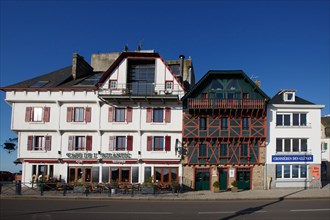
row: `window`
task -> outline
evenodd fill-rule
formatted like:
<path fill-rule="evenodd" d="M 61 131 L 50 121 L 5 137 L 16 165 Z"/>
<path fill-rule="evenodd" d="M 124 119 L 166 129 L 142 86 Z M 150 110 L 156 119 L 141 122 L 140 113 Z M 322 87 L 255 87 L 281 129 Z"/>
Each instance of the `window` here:
<path fill-rule="evenodd" d="M 199 126 L 200 130 L 207 130 L 207 117 L 200 117 L 200 122 Z"/>
<path fill-rule="evenodd" d="M 49 122 L 50 116 L 50 107 L 26 107 L 25 118 L 25 122 Z"/>
<path fill-rule="evenodd" d="M 86 151 L 84 150 L 91 151 L 92 149 L 92 136 L 69 136 L 68 139 L 68 150 L 71 151 Z"/>
<path fill-rule="evenodd" d="M 296 179 L 307 178 L 307 165 L 303 164 L 303 165 L 296 164 L 292 165 L 285 165 L 277 164 L 276 167 L 276 178 L 279 179 Z"/>
<path fill-rule="evenodd" d="M 154 149 L 152 150 L 157 151 L 163 151 L 164 147 L 164 137 L 159 136 L 155 136 L 154 139 L 154 144 L 153 142 Z"/>
<path fill-rule="evenodd" d="M 198 157 L 207 157 L 207 145 L 205 144 L 200 144 L 199 146 Z"/>
<path fill-rule="evenodd" d="M 153 111 L 153 122 L 163 122 L 163 108 L 154 108 Z"/>
<path fill-rule="evenodd" d="M 118 122 L 125 122 L 125 109 L 123 108 L 116 108 L 115 111 L 115 121 Z"/>
<path fill-rule="evenodd" d="M 328 148 L 328 143 L 324 142 L 321 143 L 322 148 L 321 149 L 322 151 L 326 151 Z"/>
<path fill-rule="evenodd" d="M 226 116 L 225 118 L 221 118 L 221 129 L 224 130 L 228 130 L 228 119 Z"/>
<path fill-rule="evenodd" d="M 38 81 L 36 82 L 29 87 L 34 88 L 39 88 L 45 86 L 47 84 L 48 84 L 49 81 Z"/>
<path fill-rule="evenodd" d="M 32 176 L 36 176 L 37 179 L 40 175 L 43 175 L 45 179 L 46 178 L 53 177 L 54 173 L 54 165 L 32 165 Z"/>
<path fill-rule="evenodd" d="M 295 92 L 285 92 L 283 95 L 284 101 L 290 102 L 294 102 L 295 100 Z"/>
<path fill-rule="evenodd" d="M 173 82 L 171 81 L 166 81 L 165 84 L 165 89 L 168 90 L 172 90 L 173 88 Z"/>
<path fill-rule="evenodd" d="M 112 89 L 117 89 L 117 81 L 113 80 L 110 80 L 109 83 L 109 88 Z"/>
<path fill-rule="evenodd" d="M 276 116 L 276 126 L 307 126 L 307 114 L 305 113 L 278 113 Z"/>
<path fill-rule="evenodd" d="M 91 107 L 85 107 L 87 108 L 81 107 L 68 107 L 67 110 L 67 122 L 91 122 Z"/>
<path fill-rule="evenodd" d="M 243 93 L 242 96 L 243 101 L 244 100 L 249 99 L 249 93 Z"/>
<path fill-rule="evenodd" d="M 243 157 L 247 157 L 248 155 L 248 144 L 242 144 L 240 149 L 241 151 L 240 152 L 240 156 Z"/>
<path fill-rule="evenodd" d="M 169 183 L 176 182 L 178 181 L 177 176 L 178 178 L 178 168 L 169 168 L 155 167 L 154 171 L 155 181 L 158 183 Z"/>
<path fill-rule="evenodd" d="M 116 151 L 125 151 L 126 149 L 126 137 L 124 136 L 117 136 L 116 139 Z"/>
<path fill-rule="evenodd" d="M 221 144 L 220 147 L 220 157 L 227 157 L 228 156 L 227 145 L 228 144 Z"/>
<path fill-rule="evenodd" d="M 30 151 L 50 151 L 51 149 L 51 136 L 28 136 L 28 145 L 27 149 Z"/>
<path fill-rule="evenodd" d="M 276 141 L 276 152 L 307 152 L 307 139 L 303 139 L 295 138 L 291 139 L 285 138 L 277 138 Z"/>
<path fill-rule="evenodd" d="M 130 182 L 130 168 L 125 168 L 121 167 L 121 168 L 112 167 L 111 169 L 110 167 L 110 181 L 113 182 L 121 183 L 122 182 Z"/>
<path fill-rule="evenodd" d="M 245 130 L 249 130 L 249 118 L 242 118 L 242 129 Z"/>

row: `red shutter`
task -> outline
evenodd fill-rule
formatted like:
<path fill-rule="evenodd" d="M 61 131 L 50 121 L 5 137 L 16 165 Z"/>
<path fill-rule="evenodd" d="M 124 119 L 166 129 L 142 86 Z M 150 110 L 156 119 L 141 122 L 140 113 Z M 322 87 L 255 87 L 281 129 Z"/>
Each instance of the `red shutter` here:
<path fill-rule="evenodd" d="M 165 151 L 171 151 L 171 136 L 165 136 Z"/>
<path fill-rule="evenodd" d="M 28 151 L 32 151 L 33 145 L 33 136 L 28 136 L 27 149 Z"/>
<path fill-rule="evenodd" d="M 152 108 L 147 108 L 146 121 L 148 123 L 152 122 Z"/>
<path fill-rule="evenodd" d="M 73 139 L 74 137 L 73 136 L 69 136 L 68 141 L 68 151 L 73 151 Z"/>
<path fill-rule="evenodd" d="M 46 136 L 45 139 L 45 150 L 47 151 L 51 151 L 51 138 L 53 137 L 49 136 Z"/>
<path fill-rule="evenodd" d="M 86 107 L 85 112 L 85 122 L 87 123 L 91 122 L 91 107 Z"/>
<path fill-rule="evenodd" d="M 147 151 L 152 151 L 152 136 L 147 136 Z"/>
<path fill-rule="evenodd" d="M 165 108 L 165 123 L 170 123 L 171 121 L 171 108 Z"/>
<path fill-rule="evenodd" d="M 127 151 L 132 151 L 133 149 L 133 136 L 127 136 Z"/>
<path fill-rule="evenodd" d="M 86 149 L 87 151 L 91 151 L 92 149 L 92 136 L 87 136 L 86 139 Z"/>
<path fill-rule="evenodd" d="M 25 122 L 30 122 L 31 120 L 31 113 L 32 107 L 26 107 Z"/>
<path fill-rule="evenodd" d="M 49 122 L 50 120 L 50 107 L 44 107 L 44 122 Z"/>
<path fill-rule="evenodd" d="M 115 150 L 114 146 L 114 142 L 115 138 L 114 136 L 110 136 L 109 139 L 109 151 L 114 151 Z"/>
<path fill-rule="evenodd" d="M 126 121 L 128 122 L 132 122 L 132 108 L 131 107 L 127 107 L 127 116 Z"/>
<path fill-rule="evenodd" d="M 67 110 L 67 122 L 72 122 L 72 116 L 73 108 L 72 107 L 68 107 Z"/>
<path fill-rule="evenodd" d="M 108 112 L 108 122 L 113 122 L 113 108 L 111 107 L 109 107 Z"/>

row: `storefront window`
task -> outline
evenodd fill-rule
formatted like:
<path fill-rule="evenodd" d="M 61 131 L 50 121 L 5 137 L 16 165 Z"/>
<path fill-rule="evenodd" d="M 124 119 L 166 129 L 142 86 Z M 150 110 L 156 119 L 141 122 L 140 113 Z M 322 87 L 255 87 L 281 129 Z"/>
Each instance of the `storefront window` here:
<path fill-rule="evenodd" d="M 276 165 L 276 178 L 281 178 L 282 176 L 282 165 Z"/>
<path fill-rule="evenodd" d="M 290 178 L 290 165 L 284 165 L 284 178 Z"/>
<path fill-rule="evenodd" d="M 102 167 L 102 182 L 106 183 L 109 182 L 109 167 Z"/>
<path fill-rule="evenodd" d="M 301 168 L 300 173 L 300 177 L 303 178 L 307 178 L 307 165 L 301 165 L 300 168 Z"/>
<path fill-rule="evenodd" d="M 144 176 L 144 181 L 148 181 L 146 180 L 151 177 L 151 167 L 145 167 Z"/>
<path fill-rule="evenodd" d="M 138 183 L 139 181 L 139 171 L 138 167 L 132 167 L 132 183 Z"/>
<path fill-rule="evenodd" d="M 292 178 L 298 178 L 299 176 L 299 165 L 293 165 L 292 168 Z"/>

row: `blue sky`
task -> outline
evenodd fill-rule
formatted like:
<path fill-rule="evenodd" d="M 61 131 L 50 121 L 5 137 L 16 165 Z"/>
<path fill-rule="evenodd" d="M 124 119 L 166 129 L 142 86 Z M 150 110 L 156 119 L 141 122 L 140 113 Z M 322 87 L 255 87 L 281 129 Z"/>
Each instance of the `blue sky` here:
<path fill-rule="evenodd" d="M 122 51 L 127 43 L 130 50 L 135 50 L 141 40 L 144 49 L 154 49 L 165 59 L 177 59 L 180 53 L 192 58 L 197 81 L 209 70 L 242 70 L 248 75 L 261 81 L 263 91 L 272 98 L 280 89 L 297 89 L 297 95 L 312 102 L 325 105 L 321 115 L 330 114 L 329 103 L 330 97 L 329 80 L 329 46 L 330 8 L 328 0 L 309 0 L 303 1 L 295 0 L 257 1 L 249 0 L 235 1 L 118 1 L 18 1 L 0 0 L 0 28 L 1 32 L 0 45 L 0 87 L 15 83 L 71 65 L 72 54 L 76 52 L 83 56 L 89 63 L 91 54 Z M 0 91 L 1 129 L 0 143 L 15 135 L 10 129 L 11 107 L 4 101 L 5 93 Z M 13 165 L 17 152 L 9 154 L 0 149 L 0 170 L 18 171 L 21 167 Z"/>

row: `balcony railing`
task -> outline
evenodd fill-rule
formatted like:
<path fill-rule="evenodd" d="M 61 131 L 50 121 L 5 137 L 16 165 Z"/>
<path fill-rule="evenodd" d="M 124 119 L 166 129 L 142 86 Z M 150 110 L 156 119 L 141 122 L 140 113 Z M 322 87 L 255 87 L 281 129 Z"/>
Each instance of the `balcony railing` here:
<path fill-rule="evenodd" d="M 111 88 L 105 87 L 107 88 L 99 86 L 99 95 L 119 95 L 140 96 L 166 96 L 173 95 L 178 96 L 181 98 L 184 94 L 184 90 L 183 92 L 182 88 L 177 85 L 172 85 L 169 89 L 169 87 L 165 88 L 165 84 L 147 83 L 141 82 L 137 82 L 135 83 L 118 84 L 111 86 L 109 87 Z"/>
<path fill-rule="evenodd" d="M 265 105 L 265 104 L 264 100 L 260 99 L 256 100 L 252 100 L 246 99 L 247 100 L 227 99 L 194 99 L 190 98 L 192 99 L 188 99 L 188 108 L 193 109 L 213 109 L 217 108 L 226 109 L 263 109 Z"/>

